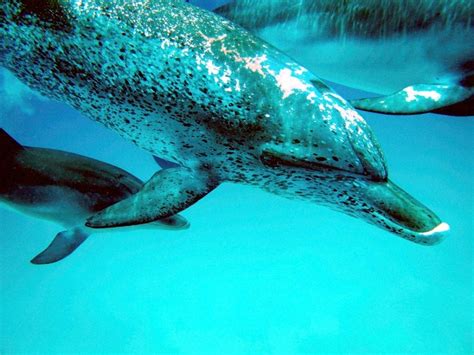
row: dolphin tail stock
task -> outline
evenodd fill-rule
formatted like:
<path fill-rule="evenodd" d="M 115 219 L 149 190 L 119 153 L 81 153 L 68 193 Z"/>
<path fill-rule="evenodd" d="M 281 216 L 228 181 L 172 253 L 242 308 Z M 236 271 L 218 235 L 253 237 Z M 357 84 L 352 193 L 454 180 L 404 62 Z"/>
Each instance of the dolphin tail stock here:
<path fill-rule="evenodd" d="M 371 183 L 366 186 L 361 194 L 366 205 L 371 207 L 364 211 L 368 215 L 371 222 L 380 226 L 410 241 L 424 245 L 434 245 L 440 243 L 449 230 L 449 225 L 443 222 L 429 209 L 389 180 L 384 182 Z"/>
<path fill-rule="evenodd" d="M 91 216 L 86 222 L 86 226 L 93 228 L 107 228 L 143 224 L 155 221 L 172 216 L 195 203 L 214 189 L 219 185 L 219 181 L 210 175 L 208 171 L 200 170 L 194 170 L 184 167 L 176 167 L 158 171 L 137 193 Z"/>
<path fill-rule="evenodd" d="M 390 95 L 371 98 L 367 98 L 351 100 L 350 102 L 355 108 L 366 111 L 388 114 L 399 115 L 409 115 L 426 113 L 431 112 L 454 116 L 467 116 L 474 115 L 474 88 L 465 86 L 458 84 L 419 84 L 410 86 Z"/>
<path fill-rule="evenodd" d="M 79 227 L 75 227 L 75 228 L 58 233 L 50 244 L 47 248 L 32 259 L 30 263 L 37 264 L 48 264 L 56 262 L 66 257 L 76 250 L 84 241 L 88 238 L 89 234 L 85 232 L 84 228 Z"/>

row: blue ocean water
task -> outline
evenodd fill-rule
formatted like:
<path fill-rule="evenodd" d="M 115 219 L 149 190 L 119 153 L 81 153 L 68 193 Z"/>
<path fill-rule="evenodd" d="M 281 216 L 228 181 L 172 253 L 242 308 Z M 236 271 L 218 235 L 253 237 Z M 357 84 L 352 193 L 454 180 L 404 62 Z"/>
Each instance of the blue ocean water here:
<path fill-rule="evenodd" d="M 0 208 L 0 353 L 210 352 L 215 353 L 244 352 L 372 352 L 471 353 L 473 349 L 473 223 L 474 119 L 431 115 L 398 117 L 363 113 L 382 145 L 389 165 L 391 179 L 432 209 L 451 226 L 451 235 L 442 243 L 433 247 L 425 247 L 408 242 L 364 222 L 310 203 L 288 200 L 246 186 L 225 184 L 182 214 L 193 224 L 187 231 L 137 231 L 107 233 L 93 236 L 68 258 L 55 264 L 41 266 L 31 265 L 28 261 L 48 244 L 61 227 L 51 222 L 32 218 L 4 208 Z M 6 72 L 2 72 L 0 100 L 0 125 L 22 144 L 66 150 L 116 164 L 146 181 L 158 168 L 149 154 L 63 104 L 38 97 Z M 357 97 L 362 93 L 332 85 L 342 96 Z"/>

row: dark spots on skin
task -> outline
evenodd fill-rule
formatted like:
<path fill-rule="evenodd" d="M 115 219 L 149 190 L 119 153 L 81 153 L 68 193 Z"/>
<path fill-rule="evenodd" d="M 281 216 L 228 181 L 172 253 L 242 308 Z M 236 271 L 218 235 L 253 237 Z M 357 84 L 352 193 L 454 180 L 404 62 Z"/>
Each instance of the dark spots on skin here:
<path fill-rule="evenodd" d="M 127 137 L 136 144 L 170 160 L 185 163 L 188 156 L 203 161 L 213 161 L 213 168 L 234 181 L 245 181 L 288 196 L 313 200 L 318 199 L 333 205 L 342 206 L 348 210 L 363 209 L 369 214 L 376 212 L 367 206 L 361 207 L 356 194 L 342 186 L 351 181 L 342 173 L 336 174 L 332 166 L 355 167 L 342 157 L 333 156 L 333 151 L 325 149 L 327 144 L 323 142 L 307 142 L 301 137 L 276 138 L 274 145 L 281 146 L 290 142 L 300 148 L 303 140 L 305 148 L 316 148 L 320 155 L 308 156 L 308 165 L 289 164 L 274 156 L 260 156 L 261 139 L 266 134 L 263 128 L 270 119 L 262 112 L 255 110 L 255 97 L 234 97 L 212 86 L 207 70 L 197 70 L 195 62 L 190 64 L 187 57 L 170 57 L 165 60 L 154 60 L 149 66 L 142 63 L 148 59 L 143 56 L 141 44 L 133 41 L 133 36 L 126 27 L 119 29 L 112 39 L 108 31 L 94 28 L 94 21 L 90 21 L 91 30 L 76 35 L 82 38 L 67 38 L 59 50 L 53 36 L 43 43 L 34 44 L 39 53 L 40 69 L 23 75 L 35 76 L 38 82 L 50 87 L 61 86 L 60 100 L 67 96 L 70 104 Z M 267 168 L 256 169 L 260 158 Z M 176 44 L 182 46 L 187 42 L 177 37 Z M 304 132 L 313 135 L 316 131 L 310 128 Z M 309 173 L 300 173 L 309 167 L 314 169 Z M 161 116 L 173 124 L 162 123 Z M 111 7 L 109 11 L 113 14 L 117 10 Z M 84 59 L 84 45 L 88 49 Z"/>

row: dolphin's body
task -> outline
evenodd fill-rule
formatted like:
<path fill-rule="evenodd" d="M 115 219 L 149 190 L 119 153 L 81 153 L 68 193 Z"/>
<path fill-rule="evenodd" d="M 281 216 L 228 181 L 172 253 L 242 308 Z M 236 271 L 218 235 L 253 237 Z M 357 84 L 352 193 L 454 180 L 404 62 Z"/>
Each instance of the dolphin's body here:
<path fill-rule="evenodd" d="M 395 114 L 411 114 L 431 111 L 452 115 L 474 115 L 474 2 L 459 0 L 298 0 L 236 0 L 215 10 L 221 15 L 236 22 L 295 58 L 306 67 L 323 78 L 337 83 L 388 96 L 352 101 L 357 108 Z"/>
<path fill-rule="evenodd" d="M 22 146 L 7 134 L 4 130 L 0 128 L 0 202 L 24 213 L 59 223 L 68 229 L 57 234 L 52 243 L 41 253 L 32 260 L 33 263 L 42 264 L 51 263 L 62 259 L 71 253 L 92 233 L 97 231 L 85 226 L 86 219 L 93 214 L 139 191 L 143 184 L 138 178 L 119 168 L 87 157 L 57 150 Z M 174 229 L 188 228 L 188 223 L 182 216 L 176 215 L 146 225 L 151 228 Z"/>
<path fill-rule="evenodd" d="M 449 228 L 435 214 L 388 180 L 387 169 L 381 150 L 366 122 L 350 105 L 315 76 L 273 47 L 221 17 L 180 1 L 162 0 L 148 1 L 118 0 L 113 3 L 103 0 L 75 1 L 69 0 L 40 2 L 11 0 L 2 2 L 0 13 L 0 63 L 11 70 L 21 79 L 44 94 L 68 103 L 91 118 L 104 124 L 153 154 L 181 164 L 155 174 L 138 193 L 88 218 L 88 226 L 99 228 L 143 223 L 170 216 L 190 206 L 223 182 L 250 184 L 283 196 L 302 199 L 326 205 L 367 221 L 412 241 L 425 244 L 436 244 Z"/>

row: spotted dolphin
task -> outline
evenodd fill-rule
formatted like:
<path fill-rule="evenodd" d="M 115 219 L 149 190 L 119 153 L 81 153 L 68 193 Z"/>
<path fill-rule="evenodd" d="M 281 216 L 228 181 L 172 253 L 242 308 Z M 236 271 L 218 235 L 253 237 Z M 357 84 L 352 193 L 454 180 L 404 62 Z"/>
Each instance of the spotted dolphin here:
<path fill-rule="evenodd" d="M 380 147 L 368 125 L 353 107 L 314 75 L 281 52 L 230 21 L 182 1 L 160 0 L 132 0 L 34 1 L 4 0 L 0 7 L 0 62 L 28 85 L 45 95 L 68 103 L 90 118 L 101 123 L 155 155 L 180 165 L 157 172 L 139 192 L 91 216 L 87 222 L 88 227 L 98 228 L 140 224 L 171 216 L 190 206 L 225 182 L 249 184 L 282 196 L 319 203 L 362 219 L 414 242 L 431 245 L 440 241 L 449 228 L 435 214 L 388 179 L 387 167 Z"/>
<path fill-rule="evenodd" d="M 67 229 L 57 234 L 51 244 L 30 262 L 37 264 L 52 263 L 62 259 L 70 254 L 87 239 L 90 234 L 98 231 L 85 226 L 86 219 L 91 215 L 137 192 L 143 185 L 142 181 L 122 169 L 94 159 L 58 150 L 22 146 L 0 128 L 0 202 L 14 209 L 30 215 L 57 222 Z M 184 217 L 176 215 L 156 221 L 145 226 L 155 229 L 186 229 L 189 225 Z"/>
<path fill-rule="evenodd" d="M 215 10 L 216 12 L 237 23 L 284 51 L 322 78 L 348 86 L 383 95 L 378 97 L 352 100 L 351 104 L 360 109 L 391 114 L 412 114 L 430 112 L 461 116 L 474 114 L 474 2 L 458 0 L 303 0 L 299 1 L 285 0 L 235 0 Z"/>

